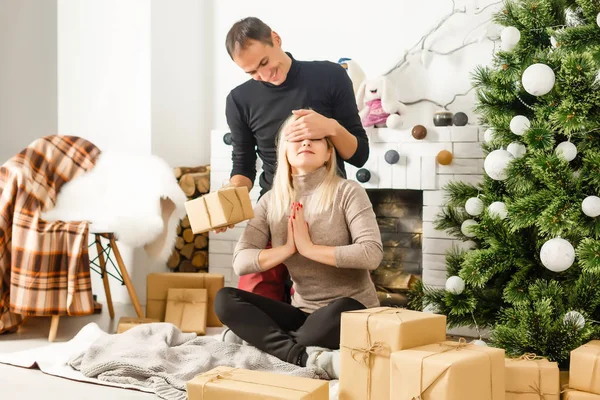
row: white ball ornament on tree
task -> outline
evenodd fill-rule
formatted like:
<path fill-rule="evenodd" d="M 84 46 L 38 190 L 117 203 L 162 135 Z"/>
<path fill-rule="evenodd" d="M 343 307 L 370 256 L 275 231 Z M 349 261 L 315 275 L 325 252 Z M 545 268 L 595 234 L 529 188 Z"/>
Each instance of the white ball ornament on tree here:
<path fill-rule="evenodd" d="M 484 169 L 487 174 L 494 180 L 501 181 L 506 180 L 508 176 L 506 170 L 508 165 L 514 158 L 512 154 L 505 150 L 499 149 L 500 150 L 495 150 L 488 154 L 484 161 Z"/>
<path fill-rule="evenodd" d="M 460 294 L 464 291 L 465 287 L 465 283 L 463 279 L 458 276 L 452 276 L 447 279 L 447 280 L 445 284 L 445 289 L 449 292 L 455 294 Z"/>
<path fill-rule="evenodd" d="M 488 208 L 490 215 L 498 218 L 502 220 L 506 218 L 508 216 L 508 212 L 506 206 L 504 202 L 496 201 L 498 202 L 493 202 Z"/>
<path fill-rule="evenodd" d="M 462 248 L 466 250 L 470 250 L 475 249 L 477 245 L 474 241 L 470 240 L 466 240 L 468 241 L 464 241 L 462 245 Z"/>
<path fill-rule="evenodd" d="M 548 240 L 544 243 L 540 251 L 540 257 L 543 265 L 550 270 L 554 272 L 561 272 L 566 270 L 571 267 L 575 259 L 575 251 L 572 245 L 566 240 L 559 237 Z"/>
<path fill-rule="evenodd" d="M 567 325 L 570 324 L 574 325 L 578 330 L 582 329 L 585 325 L 585 319 L 582 314 L 576 311 L 569 311 L 564 315 L 563 320 L 563 324 Z"/>
<path fill-rule="evenodd" d="M 596 21 L 598 26 L 600 27 L 600 12 L 597 16 Z"/>
<path fill-rule="evenodd" d="M 478 225 L 477 221 L 476 221 L 472 219 L 466 219 L 461 225 L 461 231 L 464 236 L 469 237 L 474 237 L 476 236 L 474 232 L 472 232 L 471 227 Z"/>
<path fill-rule="evenodd" d="M 477 216 L 479 215 L 483 212 L 484 206 L 483 201 L 476 197 L 473 197 L 468 199 L 465 204 L 465 211 L 469 214 L 473 216 Z"/>
<path fill-rule="evenodd" d="M 507 147 L 507 151 L 512 154 L 514 158 L 522 158 L 526 153 L 526 148 L 522 143 L 518 142 L 511 142 Z"/>
<path fill-rule="evenodd" d="M 555 37 L 553 36 L 551 36 L 550 39 L 552 47 L 556 48 L 558 47 L 558 43 Z"/>
<path fill-rule="evenodd" d="M 530 66 L 523 72 L 522 79 L 522 87 L 530 94 L 536 96 L 542 96 L 550 92 L 554 86 L 555 82 L 555 73 L 547 64 L 537 63 Z"/>
<path fill-rule="evenodd" d="M 521 36 L 520 31 L 514 27 L 510 26 L 504 28 L 501 33 L 501 44 L 502 50 L 506 51 L 510 51 L 514 49 L 520 40 Z"/>
<path fill-rule="evenodd" d="M 530 127 L 530 122 L 528 118 L 522 115 L 517 115 L 511 119 L 510 126 L 510 131 L 519 136 L 522 136 Z"/>
<path fill-rule="evenodd" d="M 566 141 L 560 143 L 555 150 L 555 154 L 569 162 L 575 159 L 577 155 L 577 149 L 575 145 L 570 142 Z"/>
<path fill-rule="evenodd" d="M 484 341 L 480 339 L 477 339 L 472 341 L 469 343 L 478 346 L 484 347 L 488 347 L 487 343 Z"/>
<path fill-rule="evenodd" d="M 590 217 L 594 218 L 600 216 L 600 197 L 594 196 L 587 196 L 582 202 L 582 210 L 584 214 Z"/>
<path fill-rule="evenodd" d="M 495 132 L 493 128 L 488 128 L 484 133 L 484 140 L 486 143 L 490 143 L 494 138 L 494 136 Z"/>

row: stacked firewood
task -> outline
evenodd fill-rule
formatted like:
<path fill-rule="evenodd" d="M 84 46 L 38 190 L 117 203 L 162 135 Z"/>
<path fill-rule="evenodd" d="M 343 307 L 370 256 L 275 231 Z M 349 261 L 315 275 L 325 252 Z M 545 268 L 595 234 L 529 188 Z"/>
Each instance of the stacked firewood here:
<path fill-rule="evenodd" d="M 193 234 L 187 215 L 180 223 L 177 229 L 177 236 L 174 249 L 171 256 L 167 262 L 168 267 L 175 272 L 197 272 L 202 271 L 206 272 L 208 268 L 208 233 Z M 198 167 L 178 167 L 174 168 L 174 173 L 179 185 L 190 201 L 210 192 L 210 166 L 200 166 Z"/>

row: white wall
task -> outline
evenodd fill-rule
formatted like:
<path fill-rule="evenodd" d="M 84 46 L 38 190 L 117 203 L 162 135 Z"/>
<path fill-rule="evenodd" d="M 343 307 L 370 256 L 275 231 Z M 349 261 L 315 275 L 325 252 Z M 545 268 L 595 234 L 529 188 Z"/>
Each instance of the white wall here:
<path fill-rule="evenodd" d="M 213 1 L 183 0 L 152 0 L 151 35 L 152 56 L 151 60 L 152 122 L 152 153 L 164 158 L 171 166 L 184 166 L 205 165 L 209 163 L 210 155 L 209 136 L 213 123 L 212 103 L 213 75 L 213 51 L 214 47 L 213 30 Z"/>
<path fill-rule="evenodd" d="M 242 0 L 221 0 L 215 3 L 215 31 L 216 55 L 215 60 L 214 127 L 221 130 L 227 127 L 224 113 L 225 99 L 230 90 L 248 78 L 230 59 L 223 44 L 227 31 L 234 22 L 246 16 L 258 16 L 282 37 L 284 50 L 291 52 L 297 60 L 327 60 L 335 62 L 342 57 L 352 58 L 360 64 L 368 78 L 385 73 L 401 58 L 403 50 L 412 47 L 427 31 L 452 10 L 452 0 L 426 0 L 416 1 L 382 0 L 371 6 L 360 0 L 338 1 L 306 0 L 296 6 L 283 7 L 281 1 L 267 0 L 260 2 L 250 2 Z M 454 94 L 466 91 L 470 86 L 470 73 L 477 63 L 486 63 L 491 59 L 492 43 L 488 41 L 467 48 L 451 57 L 435 56 L 427 69 L 420 65 L 420 55 L 411 58 L 412 67 L 392 76 L 396 79 L 399 101 L 411 101 L 425 96 L 443 103 L 449 102 Z M 467 7 L 467 14 L 455 15 L 443 29 L 432 40 L 434 50 L 447 51 L 462 43 L 467 34 L 481 22 L 489 18 L 492 7 L 476 15 L 475 11 L 495 1 L 491 0 L 456 0 L 457 8 Z M 426 104 L 419 106 L 411 107 L 412 122 L 431 122 L 431 115 L 438 107 Z M 468 111 L 474 102 L 471 96 L 449 107 L 451 111 Z M 483 30 L 477 28 L 469 38 L 476 38 Z"/>
<path fill-rule="evenodd" d="M 38 137 L 57 133 L 57 58 L 56 19 L 57 7 L 56 0 L 0 0 L 0 165 Z"/>
<path fill-rule="evenodd" d="M 58 126 L 60 133 L 81 136 L 91 141 L 104 151 L 114 150 L 142 154 L 151 154 L 151 66 L 150 61 L 151 37 L 150 22 L 151 0 L 118 0 L 84 1 L 58 0 Z M 159 267 L 148 262 L 141 250 L 135 252 L 121 244 L 120 249 L 141 301 L 145 302 L 145 284 L 146 274 Z M 111 278 L 113 300 L 117 302 L 129 302 L 127 291 Z M 93 291 L 102 301 L 104 297 L 102 282 L 97 274 L 93 274 Z M 90 249 L 90 256 L 95 258 L 95 249 Z"/>

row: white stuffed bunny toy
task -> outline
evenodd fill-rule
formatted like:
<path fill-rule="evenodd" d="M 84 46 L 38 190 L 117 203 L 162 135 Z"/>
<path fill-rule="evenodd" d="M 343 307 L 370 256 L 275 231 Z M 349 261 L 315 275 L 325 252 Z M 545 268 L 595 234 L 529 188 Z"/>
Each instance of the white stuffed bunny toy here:
<path fill-rule="evenodd" d="M 359 110 L 359 114 L 363 127 L 386 127 L 396 129 L 400 128 L 403 123 L 401 115 L 405 114 L 406 110 L 406 106 L 395 98 L 395 94 L 390 79 L 385 76 L 381 76 L 376 78 L 363 81 L 360 86 L 357 95 L 357 103 Z"/>

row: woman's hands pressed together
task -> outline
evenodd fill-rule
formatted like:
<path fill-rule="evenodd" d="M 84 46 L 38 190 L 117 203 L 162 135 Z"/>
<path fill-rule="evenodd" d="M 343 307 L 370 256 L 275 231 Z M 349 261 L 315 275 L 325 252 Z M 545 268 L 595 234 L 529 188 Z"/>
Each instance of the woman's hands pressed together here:
<path fill-rule="evenodd" d="M 309 232 L 308 225 L 305 219 L 303 205 L 300 203 L 294 202 L 292 206 L 291 222 L 293 233 L 293 237 L 296 249 L 303 256 L 307 257 L 313 245 Z"/>

